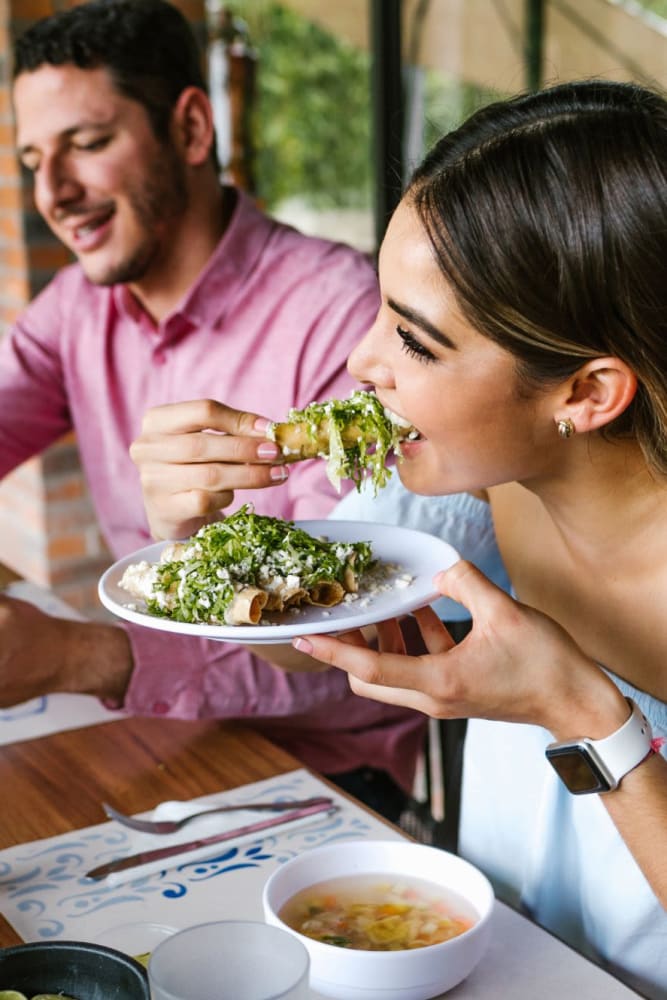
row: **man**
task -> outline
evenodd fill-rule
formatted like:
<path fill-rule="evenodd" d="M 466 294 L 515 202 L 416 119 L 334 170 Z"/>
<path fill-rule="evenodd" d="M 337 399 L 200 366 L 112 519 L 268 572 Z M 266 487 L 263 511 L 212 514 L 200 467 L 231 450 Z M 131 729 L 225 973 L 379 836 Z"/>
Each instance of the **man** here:
<path fill-rule="evenodd" d="M 375 314 L 378 298 L 374 271 L 361 254 L 340 245 L 308 238 L 263 216 L 243 193 L 219 185 L 212 118 L 196 45 L 182 14 L 164 0 L 94 0 L 36 23 L 16 43 L 14 101 L 20 158 L 33 175 L 35 204 L 51 228 L 76 257 L 31 304 L 0 348 L 0 476 L 74 428 L 101 528 L 117 559 L 150 541 L 139 477 L 128 451 L 133 438 L 151 439 L 151 416 L 141 431 L 145 409 L 170 417 L 169 453 L 153 463 L 138 457 L 147 494 L 151 477 L 184 460 L 190 475 L 181 527 L 199 524 L 197 496 L 216 479 L 221 507 L 252 500 L 258 512 L 291 518 L 324 516 L 335 502 L 320 462 L 286 470 L 251 414 L 270 410 L 278 419 L 291 407 L 349 392 L 345 357 Z M 5 598 L 0 605 L 0 704 L 12 704 L 50 691 L 86 691 L 135 714 L 249 719 L 303 760 L 395 818 L 410 784 L 423 731 L 422 716 L 356 698 L 339 672 L 287 675 L 238 646 L 164 634 L 139 627 L 62 621 Z M 208 427 L 225 430 L 226 460 L 211 465 L 201 449 Z"/>

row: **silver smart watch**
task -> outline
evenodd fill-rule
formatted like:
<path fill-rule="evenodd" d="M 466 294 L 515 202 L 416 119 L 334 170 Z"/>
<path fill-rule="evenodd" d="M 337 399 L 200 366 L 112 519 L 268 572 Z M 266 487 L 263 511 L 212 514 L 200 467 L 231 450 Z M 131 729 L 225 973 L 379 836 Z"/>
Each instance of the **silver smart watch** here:
<path fill-rule="evenodd" d="M 648 756 L 652 750 L 652 733 L 650 724 L 637 705 L 628 697 L 631 713 L 629 719 L 615 732 L 600 741 L 586 738 L 552 743 L 546 747 L 546 756 L 569 791 L 573 794 L 601 793 L 615 790 L 624 776 Z"/>

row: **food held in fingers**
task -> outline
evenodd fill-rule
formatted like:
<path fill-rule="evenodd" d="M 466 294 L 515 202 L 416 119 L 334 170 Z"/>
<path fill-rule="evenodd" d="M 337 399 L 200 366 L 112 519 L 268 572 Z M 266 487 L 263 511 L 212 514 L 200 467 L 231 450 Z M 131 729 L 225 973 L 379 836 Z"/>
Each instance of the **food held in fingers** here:
<path fill-rule="evenodd" d="M 288 412 L 286 421 L 273 423 L 269 428 L 268 436 L 278 444 L 287 462 L 319 457 L 327 460 L 327 476 L 338 490 L 342 479 L 350 479 L 359 487 L 365 477 L 369 478 L 376 491 L 385 485 L 392 473 L 385 463 L 393 452 L 400 458 L 400 445 L 403 440 L 417 436 L 416 429 L 383 406 L 374 393 L 360 390 L 354 392 L 346 399 L 312 403 L 302 410 L 293 409 Z"/>

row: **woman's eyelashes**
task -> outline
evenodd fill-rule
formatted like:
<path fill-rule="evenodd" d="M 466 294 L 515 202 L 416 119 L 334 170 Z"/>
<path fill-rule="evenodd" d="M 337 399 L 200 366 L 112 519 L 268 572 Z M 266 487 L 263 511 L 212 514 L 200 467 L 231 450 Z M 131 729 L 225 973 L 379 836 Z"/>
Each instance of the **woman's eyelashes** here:
<path fill-rule="evenodd" d="M 436 360 L 435 355 L 416 339 L 413 336 L 408 330 L 400 326 L 396 326 L 396 331 L 402 342 L 402 348 L 409 356 L 414 357 L 425 363 L 429 363 Z"/>

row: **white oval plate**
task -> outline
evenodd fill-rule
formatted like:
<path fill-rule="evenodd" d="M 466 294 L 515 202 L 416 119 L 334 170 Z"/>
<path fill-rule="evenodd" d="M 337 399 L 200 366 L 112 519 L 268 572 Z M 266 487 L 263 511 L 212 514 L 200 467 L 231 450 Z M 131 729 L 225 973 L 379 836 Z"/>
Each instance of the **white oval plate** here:
<path fill-rule="evenodd" d="M 296 636 L 308 634 L 340 633 L 405 614 L 430 603 L 441 596 L 434 588 L 433 576 L 456 562 L 460 557 L 451 545 L 430 534 L 398 526 L 365 522 L 326 520 L 306 520 L 294 522 L 310 534 L 341 542 L 370 541 L 375 558 L 401 567 L 395 577 L 406 574 L 412 578 L 408 584 L 377 593 L 370 593 L 361 586 L 356 600 L 327 609 L 310 606 L 271 616 L 271 622 L 252 626 L 229 626 L 185 623 L 149 614 L 142 608 L 142 604 L 117 585 L 127 566 L 140 561 L 157 562 L 166 542 L 159 542 L 141 549 L 116 562 L 101 577 L 98 589 L 101 602 L 110 611 L 124 620 L 158 630 L 228 642 L 277 644 L 288 642 Z"/>

